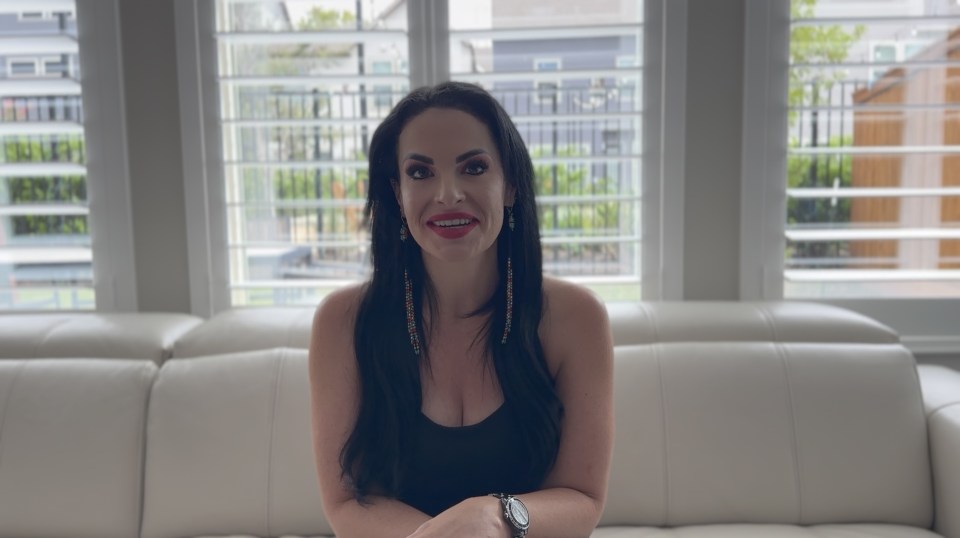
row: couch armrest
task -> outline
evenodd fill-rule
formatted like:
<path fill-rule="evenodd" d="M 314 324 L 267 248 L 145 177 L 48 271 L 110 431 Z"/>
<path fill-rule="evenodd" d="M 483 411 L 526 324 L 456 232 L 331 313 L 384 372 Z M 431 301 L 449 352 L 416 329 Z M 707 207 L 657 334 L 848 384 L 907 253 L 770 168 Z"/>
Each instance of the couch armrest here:
<path fill-rule="evenodd" d="M 935 496 L 935 521 L 934 530 L 946 538 L 960 538 L 960 512 L 956 508 L 960 503 L 960 458 L 956 458 L 960 451 L 960 372 L 942 366 L 922 365 L 918 369 L 923 392 L 924 404 L 927 417 Z"/>

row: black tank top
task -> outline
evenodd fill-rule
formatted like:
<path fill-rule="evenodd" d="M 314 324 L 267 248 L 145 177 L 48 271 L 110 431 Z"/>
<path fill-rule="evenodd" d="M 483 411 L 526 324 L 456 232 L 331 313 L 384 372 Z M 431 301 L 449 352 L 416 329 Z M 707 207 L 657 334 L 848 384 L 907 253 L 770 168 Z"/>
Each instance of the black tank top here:
<path fill-rule="evenodd" d="M 505 403 L 488 417 L 477 424 L 460 427 L 448 427 L 437 424 L 420 412 L 418 419 L 405 480 L 400 489 L 398 499 L 433 517 L 467 498 L 496 493 L 519 494 L 537 490 L 545 476 L 534 476 L 518 446 L 519 423 L 510 411 L 509 405 Z"/>

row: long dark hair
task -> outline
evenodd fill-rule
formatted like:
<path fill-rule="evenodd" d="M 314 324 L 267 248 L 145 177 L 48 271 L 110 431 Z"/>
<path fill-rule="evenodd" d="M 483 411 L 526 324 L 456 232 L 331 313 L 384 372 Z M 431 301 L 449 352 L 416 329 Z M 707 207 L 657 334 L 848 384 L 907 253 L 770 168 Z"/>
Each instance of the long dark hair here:
<path fill-rule="evenodd" d="M 487 126 L 500 155 L 505 179 L 515 190 L 514 231 L 508 230 L 506 217 L 497 240 L 499 282 L 494 294 L 474 315 L 490 315 L 475 342 L 482 342 L 492 360 L 507 407 L 522 427 L 517 447 L 525 453 L 532 476 L 544 476 L 554 463 L 558 449 L 562 408 L 537 335 L 544 308 L 542 288 L 542 255 L 534 193 L 534 167 L 517 128 L 499 103 L 479 86 L 457 82 L 448 82 L 415 90 L 399 102 L 372 135 L 369 156 L 369 187 L 365 215 L 371 224 L 373 273 L 363 292 L 355 325 L 354 344 L 358 369 L 360 402 L 355 426 L 341 452 L 341 468 L 352 487 L 356 499 L 362 502 L 369 493 L 396 497 L 404 481 L 413 433 L 421 408 L 420 361 L 427 361 L 428 338 L 424 323 L 424 298 L 433 305 L 432 287 L 425 270 L 419 245 L 411 238 L 400 241 L 401 214 L 391 183 L 399 180 L 397 145 L 402 128 L 413 118 L 429 108 L 449 108 L 469 113 Z M 406 324 L 403 273 L 406 268 L 412 285 L 416 328 L 423 346 L 419 356 L 413 352 Z M 508 256 L 512 259 L 513 283 L 513 318 L 507 343 L 501 342 L 506 320 L 506 267 Z"/>

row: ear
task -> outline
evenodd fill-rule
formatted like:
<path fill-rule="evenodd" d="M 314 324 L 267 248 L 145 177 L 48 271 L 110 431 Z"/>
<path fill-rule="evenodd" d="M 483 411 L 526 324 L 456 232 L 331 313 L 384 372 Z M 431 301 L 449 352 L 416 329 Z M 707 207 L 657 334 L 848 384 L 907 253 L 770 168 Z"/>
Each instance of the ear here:
<path fill-rule="evenodd" d="M 514 185 L 509 182 L 505 182 L 504 199 L 504 206 L 512 207 L 515 203 L 516 193 L 516 189 Z"/>
<path fill-rule="evenodd" d="M 403 217 L 403 205 L 401 195 L 400 185 L 398 180 L 391 178 L 390 183 L 392 188 L 402 217 Z"/>

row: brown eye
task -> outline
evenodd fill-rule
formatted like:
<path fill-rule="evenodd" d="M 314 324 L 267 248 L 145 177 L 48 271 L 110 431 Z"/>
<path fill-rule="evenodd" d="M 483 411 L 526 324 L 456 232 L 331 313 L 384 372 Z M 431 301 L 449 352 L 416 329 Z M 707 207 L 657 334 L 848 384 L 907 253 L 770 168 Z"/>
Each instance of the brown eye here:
<path fill-rule="evenodd" d="M 464 173 L 471 175 L 482 175 L 488 168 L 486 163 L 482 161 L 475 161 L 467 164 L 464 168 Z"/>
<path fill-rule="evenodd" d="M 406 172 L 407 176 L 414 180 L 424 179 L 430 176 L 429 171 L 426 167 L 420 166 L 412 166 L 408 168 L 407 167 Z"/>

